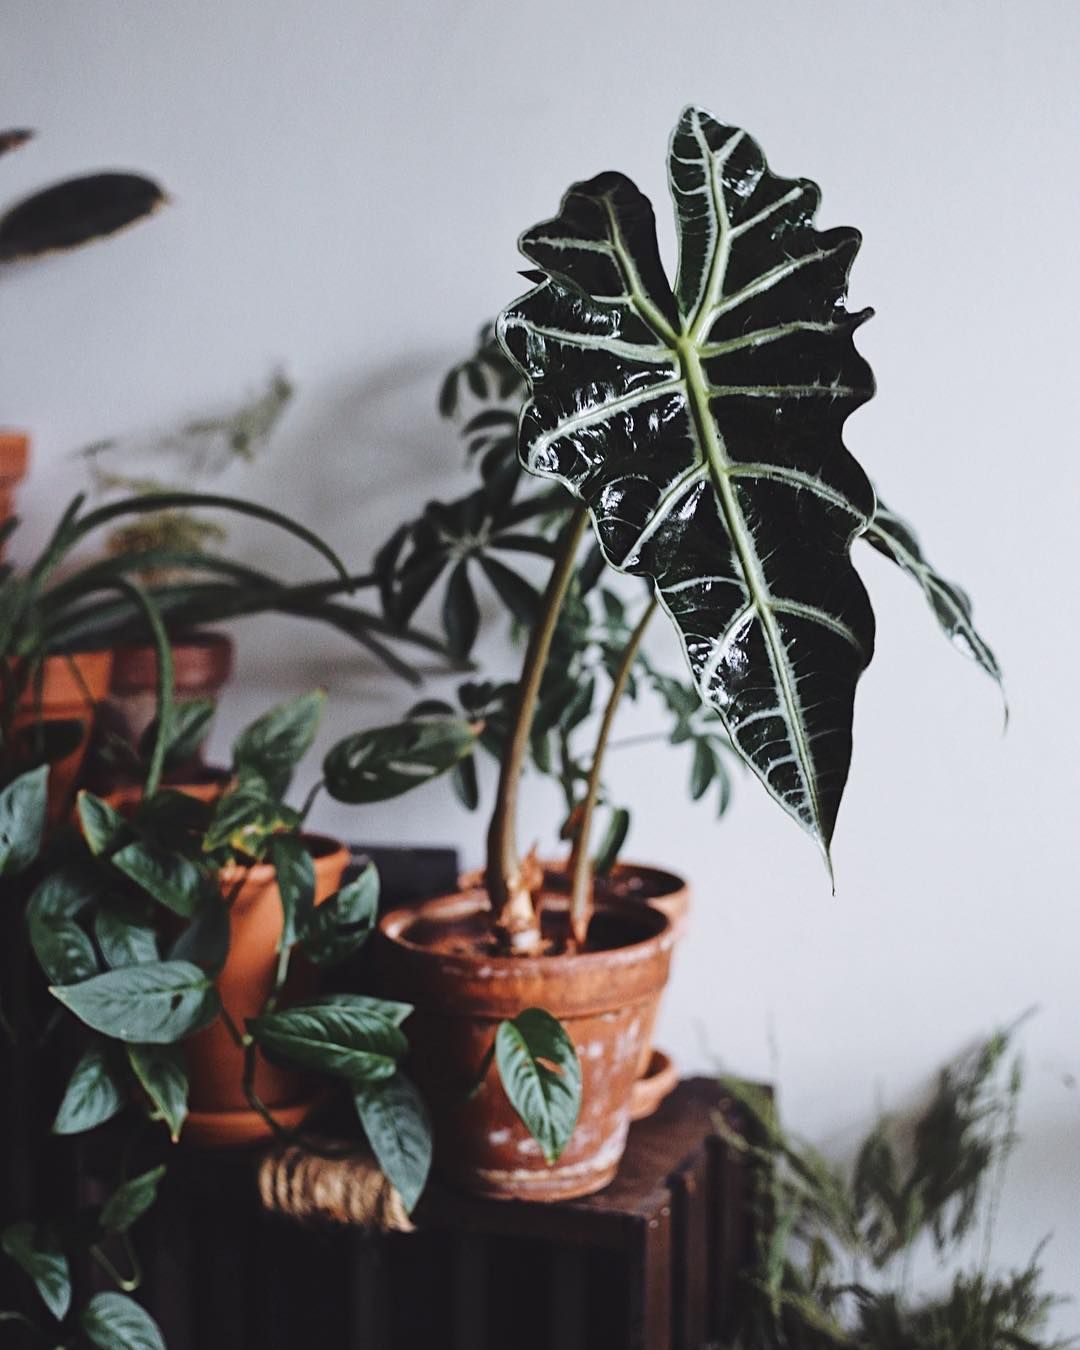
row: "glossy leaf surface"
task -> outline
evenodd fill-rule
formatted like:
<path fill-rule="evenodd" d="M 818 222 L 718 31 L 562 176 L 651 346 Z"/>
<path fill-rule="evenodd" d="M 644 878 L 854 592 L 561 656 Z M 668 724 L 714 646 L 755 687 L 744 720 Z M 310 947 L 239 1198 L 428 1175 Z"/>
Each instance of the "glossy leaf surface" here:
<path fill-rule="evenodd" d="M 447 771 L 472 751 L 477 733 L 468 722 L 451 716 L 411 721 L 358 733 L 341 741 L 328 753 L 323 765 L 327 791 L 338 800 L 353 805 L 389 799 L 420 786 Z"/>
<path fill-rule="evenodd" d="M 874 392 L 871 374 L 851 338 L 870 311 L 852 314 L 844 306 L 848 272 L 860 242 L 854 229 L 815 230 L 818 189 L 807 180 L 784 180 L 769 172 L 760 149 L 747 134 L 689 107 L 671 139 L 669 171 L 679 237 L 679 272 L 672 288 L 661 265 L 651 205 L 628 178 L 611 172 L 570 188 L 558 216 L 525 232 L 520 247 L 545 278 L 499 317 L 499 337 L 529 381 L 531 395 L 522 412 L 519 451 L 527 470 L 562 483 L 588 504 L 605 558 L 617 569 L 650 578 L 683 643 L 702 699 L 720 713 L 731 739 L 773 796 L 828 850 L 850 762 L 853 701 L 857 679 L 873 653 L 874 623 L 868 599 L 849 558 L 850 543 L 874 512 L 873 488 L 840 438 L 844 420 Z"/>

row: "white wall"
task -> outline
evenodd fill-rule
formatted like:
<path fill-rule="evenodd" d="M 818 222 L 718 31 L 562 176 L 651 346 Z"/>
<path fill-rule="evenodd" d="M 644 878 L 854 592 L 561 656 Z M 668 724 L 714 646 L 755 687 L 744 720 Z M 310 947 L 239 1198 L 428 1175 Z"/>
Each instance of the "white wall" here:
<path fill-rule="evenodd" d="M 669 9 L 632 0 L 550 0 L 543 5 L 171 0 L 6 0 L 0 22 L 0 123 L 37 126 L 41 140 L 0 167 L 5 198 L 66 172 L 108 164 L 156 171 L 175 198 L 166 214 L 111 244 L 4 276 L 0 333 L 0 409 L 36 436 L 34 477 L 24 492 L 24 553 L 80 481 L 68 452 L 95 437 L 153 427 L 231 400 L 284 360 L 302 391 L 264 468 L 228 482 L 315 525 L 359 564 L 406 509 L 455 489 L 462 455 L 432 408 L 439 372 L 467 349 L 476 326 L 518 291 L 516 233 L 551 212 L 568 181 L 611 167 L 631 173 L 666 217 L 664 154 L 670 123 L 690 99 L 754 131 L 780 173 L 809 175 L 825 185 L 823 224 L 858 224 L 866 234 L 851 300 L 879 311 L 858 341 L 878 373 L 880 395 L 849 424 L 848 442 L 895 505 L 914 518 L 944 571 L 966 582 L 1007 673 L 1013 721 L 1004 739 L 993 685 L 946 648 L 913 587 L 876 556 L 861 562 L 879 619 L 879 652 L 859 691 L 855 762 L 837 836 L 835 899 L 811 847 L 750 780 L 723 825 L 684 804 L 685 761 L 676 751 L 625 751 L 617 788 L 638 811 L 632 854 L 685 869 L 698 895 L 692 938 L 682 950 L 661 1033 L 688 1069 L 706 1062 L 703 1043 L 731 1070 L 779 1077 L 790 1120 L 837 1147 L 883 1103 L 903 1105 L 944 1058 L 1033 1003 L 1023 1135 L 999 1230 L 999 1257 L 1020 1262 L 1053 1229 L 1045 1260 L 1052 1287 L 1071 1293 L 1080 1256 L 1080 1134 L 1075 827 L 1078 793 L 1076 570 L 1076 152 L 1079 9 L 1067 0 L 686 1 Z M 243 630 L 240 669 L 218 739 L 267 700 L 321 681 L 337 701 L 328 735 L 393 714 L 412 696 L 336 640 L 292 625 L 260 622 Z M 478 859 L 482 827 L 436 789 L 360 818 L 326 810 L 325 825 L 382 840 L 459 841 L 468 860 Z M 526 833 L 547 841 L 555 818 L 546 795 L 531 793 Z M 274 542 L 275 561 L 299 577 L 312 569 L 298 549 Z M 271 545 L 238 528 L 233 539 L 262 560 Z M 513 669 L 498 641 L 487 648 L 497 669 Z"/>

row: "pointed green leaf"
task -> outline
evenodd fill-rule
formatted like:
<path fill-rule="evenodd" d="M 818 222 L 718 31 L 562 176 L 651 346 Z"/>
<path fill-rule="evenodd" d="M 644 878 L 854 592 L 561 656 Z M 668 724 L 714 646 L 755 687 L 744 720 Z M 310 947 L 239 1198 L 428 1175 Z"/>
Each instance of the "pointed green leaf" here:
<path fill-rule="evenodd" d="M 535 586 L 517 573 L 490 556 L 480 556 L 482 569 L 501 600 L 515 620 L 528 630 L 538 621 L 541 605 L 541 597 Z"/>
<path fill-rule="evenodd" d="M 432 1156 L 432 1134 L 427 1112 L 416 1086 L 399 1071 L 392 1078 L 361 1084 L 354 1092 L 354 1103 L 362 1125 L 383 1173 L 398 1191 L 407 1210 L 411 1212 L 419 1199 L 428 1178 Z"/>
<path fill-rule="evenodd" d="M 360 804 L 392 798 L 423 784 L 447 771 L 473 751 L 478 733 L 468 721 L 448 717 L 408 721 L 355 734 L 341 741 L 330 750 L 323 764 L 327 790 L 334 799 L 350 804 Z"/>
<path fill-rule="evenodd" d="M 276 706 L 247 727 L 233 743 L 233 761 L 237 768 L 250 768 L 272 783 L 279 781 L 282 774 L 288 775 L 314 742 L 325 702 L 325 691 L 316 690 Z"/>
<path fill-rule="evenodd" d="M 303 929 L 302 946 L 305 955 L 317 965 L 330 965 L 345 959 L 363 945 L 373 930 L 378 915 L 379 877 L 373 864 L 368 863 L 358 876 L 312 910 Z"/>
<path fill-rule="evenodd" d="M 140 905 L 125 897 L 114 896 L 110 898 L 95 914 L 93 923 L 94 935 L 105 962 L 111 969 L 159 960 L 156 928 Z"/>
<path fill-rule="evenodd" d="M 315 877 L 314 865 L 306 846 L 299 836 L 279 834 L 272 839 L 269 854 L 275 870 L 284 916 L 283 931 L 279 945 L 281 949 L 289 949 L 309 926 L 314 911 Z"/>
<path fill-rule="evenodd" d="M 30 1222 L 19 1222 L 9 1226 L 0 1233 L 0 1245 L 8 1256 L 18 1264 L 33 1281 L 42 1300 L 49 1311 L 57 1320 L 63 1320 L 70 1306 L 72 1293 L 70 1269 L 67 1257 L 54 1234 Z"/>
<path fill-rule="evenodd" d="M 122 1109 L 126 1100 L 126 1086 L 113 1061 L 107 1046 L 100 1042 L 94 1042 L 83 1054 L 76 1065 L 69 1080 L 52 1126 L 52 1133 L 59 1135 L 77 1134 L 92 1129 L 110 1119 Z"/>
<path fill-rule="evenodd" d="M 77 984 L 52 988 L 53 995 L 91 1028 L 120 1041 L 169 1044 L 179 1040 L 213 1021 L 220 1011 L 220 1002 L 214 984 L 201 969 L 185 961 L 167 961 L 146 964 L 109 971 Z"/>
<path fill-rule="evenodd" d="M 153 1204 L 156 1198 L 158 1186 L 166 1170 L 164 1166 L 158 1166 L 123 1183 L 109 1198 L 102 1207 L 99 1217 L 99 1223 L 104 1232 L 111 1235 L 126 1233 L 133 1225 Z"/>
<path fill-rule="evenodd" d="M 716 765 L 712 750 L 706 739 L 699 739 L 695 742 L 690 779 L 690 793 L 692 800 L 697 801 L 705 794 L 716 772 Z"/>
<path fill-rule="evenodd" d="M 70 985 L 97 973 L 98 961 L 90 938 L 77 921 L 77 916 L 98 897 L 99 882 L 90 869 L 67 865 L 51 873 L 37 886 L 27 902 L 26 918 L 31 945 L 40 964 L 51 982 Z"/>
<path fill-rule="evenodd" d="M 190 761 L 195 756 L 207 734 L 216 706 L 213 699 L 201 698 L 178 703 L 173 708 L 169 734 L 164 749 L 166 768 Z M 148 761 L 153 752 L 158 733 L 158 720 L 156 717 L 145 729 L 139 743 L 139 756 L 144 761 Z"/>
<path fill-rule="evenodd" d="M 248 1022 L 248 1030 L 264 1050 L 291 1063 L 344 1078 L 353 1083 L 390 1077 L 407 1048 L 405 1037 L 393 1022 L 361 1006 L 314 1004 L 268 1014 Z"/>
<path fill-rule="evenodd" d="M 188 1092 L 189 1086 L 183 1045 L 132 1044 L 127 1046 L 128 1059 L 139 1082 L 149 1098 L 155 1111 L 166 1123 L 173 1143 L 178 1140 L 188 1112 Z"/>
<path fill-rule="evenodd" d="M 112 1291 L 95 1294 L 82 1314 L 82 1328 L 89 1341 L 99 1350 L 166 1350 L 164 1339 L 156 1323 L 141 1306 L 125 1295 Z"/>
<path fill-rule="evenodd" d="M 108 853 L 130 834 L 130 827 L 124 817 L 105 801 L 86 790 L 81 790 L 77 796 L 77 810 L 83 834 L 91 853 L 98 856 Z"/>
<path fill-rule="evenodd" d="M 617 860 L 629 832 L 631 821 L 630 812 L 624 808 L 616 808 L 612 811 L 609 823 L 594 860 L 594 869 L 597 874 L 603 876 L 609 872 Z"/>
<path fill-rule="evenodd" d="M 450 654 L 459 659 L 468 656 L 476 638 L 479 625 L 479 609 L 469 577 L 466 562 L 462 559 L 452 569 L 445 593 L 442 611 L 443 624 Z"/>
<path fill-rule="evenodd" d="M 475 756 L 470 755 L 457 763 L 451 771 L 450 782 L 455 795 L 465 808 L 471 811 L 477 809 L 479 802 L 479 786 L 476 767 Z"/>
<path fill-rule="evenodd" d="M 581 1103 L 581 1070 L 574 1045 L 562 1024 L 541 1008 L 529 1008 L 513 1019 L 500 1022 L 495 1037 L 495 1060 L 506 1095 L 531 1136 L 539 1145 L 549 1166 L 556 1162 L 569 1142 L 577 1122 Z"/>
<path fill-rule="evenodd" d="M 560 482 L 588 505 L 599 542 L 611 566 L 650 579 L 682 639 L 701 699 L 720 713 L 732 741 L 772 795 L 828 851 L 850 761 L 854 688 L 873 651 L 873 612 L 850 558 L 850 544 L 874 511 L 873 489 L 840 437 L 845 419 L 874 392 L 870 370 L 854 348 L 853 333 L 870 313 L 848 314 L 843 299 L 860 236 L 851 229 L 815 230 L 818 189 L 807 180 L 782 180 L 768 170 L 760 148 L 745 133 L 688 107 L 672 137 L 669 170 L 680 242 L 678 277 L 673 290 L 661 265 L 651 205 L 628 178 L 611 172 L 570 188 L 556 217 L 524 233 L 521 250 L 543 273 L 541 284 L 499 316 L 498 335 L 531 386 L 521 423 L 520 456 L 528 471 Z"/>
<path fill-rule="evenodd" d="M 40 849 L 46 816 L 48 765 L 43 765 L 19 776 L 0 791 L 0 876 L 11 875 L 24 871 L 36 858 Z"/>
<path fill-rule="evenodd" d="M 397 1001 L 378 998 L 374 996 L 335 992 L 312 1000 L 312 1006 L 352 1009 L 356 1009 L 381 1018 L 399 1028 L 413 1011 L 413 1005 Z"/>
<path fill-rule="evenodd" d="M 181 917 L 190 918 L 200 906 L 207 894 L 207 878 L 201 869 L 192 861 L 181 854 L 139 841 L 135 841 L 116 852 L 111 859 L 112 864 L 153 898 Z"/>

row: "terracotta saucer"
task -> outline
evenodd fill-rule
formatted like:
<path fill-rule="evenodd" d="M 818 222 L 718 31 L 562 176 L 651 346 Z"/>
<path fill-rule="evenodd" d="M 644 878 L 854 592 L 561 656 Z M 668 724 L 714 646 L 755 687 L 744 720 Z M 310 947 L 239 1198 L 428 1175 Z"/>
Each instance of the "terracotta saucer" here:
<path fill-rule="evenodd" d="M 184 1123 L 181 1137 L 182 1143 L 202 1147 L 236 1147 L 263 1141 L 273 1136 L 270 1127 L 258 1112 L 246 1109 L 214 1112 L 190 1111 Z M 273 1117 L 283 1129 L 293 1130 L 298 1128 L 325 1098 L 318 1097 L 301 1103 L 272 1108 Z"/>
<path fill-rule="evenodd" d="M 645 1074 L 634 1083 L 631 1096 L 630 1119 L 636 1121 L 652 1115 L 678 1084 L 679 1076 L 677 1068 L 671 1057 L 661 1050 L 654 1048 Z"/>

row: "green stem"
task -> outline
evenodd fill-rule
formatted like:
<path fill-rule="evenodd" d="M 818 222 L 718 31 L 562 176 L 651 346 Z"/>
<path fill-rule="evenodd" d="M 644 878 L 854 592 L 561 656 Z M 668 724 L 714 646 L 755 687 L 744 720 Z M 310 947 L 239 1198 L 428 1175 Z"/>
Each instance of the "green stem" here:
<path fill-rule="evenodd" d="M 603 760 L 616 714 L 646 629 L 656 610 L 658 602 L 654 595 L 627 643 L 614 676 L 611 692 L 606 705 L 594 750 L 571 857 L 571 885 L 570 916 L 571 930 L 574 940 L 579 947 L 584 944 L 594 907 L 592 863 L 589 848 L 593 821 L 599 793 Z"/>
<path fill-rule="evenodd" d="M 513 710 L 511 736 L 502 760 L 496 805 L 488 832 L 486 881 L 496 929 L 512 949 L 520 951 L 535 950 L 539 944 L 539 917 L 533 906 L 530 890 L 523 880 L 516 839 L 518 787 L 528 753 L 530 735 L 541 684 L 562 604 L 572 580 L 577 552 L 589 521 L 586 505 L 578 504 L 559 537 L 555 563 L 542 600 L 540 616 L 530 635 Z"/>

